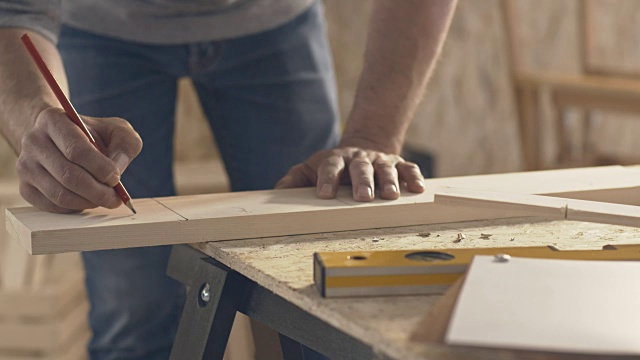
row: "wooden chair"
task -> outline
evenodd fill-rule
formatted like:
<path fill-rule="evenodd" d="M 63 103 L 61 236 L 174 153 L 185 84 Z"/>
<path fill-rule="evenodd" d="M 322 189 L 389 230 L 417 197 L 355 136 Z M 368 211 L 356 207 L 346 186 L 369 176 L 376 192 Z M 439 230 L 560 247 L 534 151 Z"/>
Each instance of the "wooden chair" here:
<path fill-rule="evenodd" d="M 594 67 L 588 59 L 591 48 L 591 16 L 593 5 L 592 0 L 578 0 L 580 7 L 579 15 L 581 26 L 581 50 L 582 74 L 572 74 L 535 71 L 526 70 L 523 64 L 518 20 L 514 0 L 503 0 L 502 4 L 510 50 L 512 73 L 518 108 L 522 149 L 527 170 L 536 170 L 544 167 L 541 161 L 541 135 L 539 116 L 539 98 L 545 91 L 550 96 L 554 112 L 553 120 L 558 150 L 557 162 L 550 167 L 590 166 L 614 163 L 629 163 L 630 161 L 598 154 L 589 142 L 593 111 L 606 111 L 633 114 L 640 114 L 640 81 L 621 72 L 617 73 L 613 70 Z M 581 120 L 582 143 L 580 159 L 576 162 L 570 158 L 568 136 L 564 113 L 567 108 L 576 108 L 583 111 L 584 116 Z"/>

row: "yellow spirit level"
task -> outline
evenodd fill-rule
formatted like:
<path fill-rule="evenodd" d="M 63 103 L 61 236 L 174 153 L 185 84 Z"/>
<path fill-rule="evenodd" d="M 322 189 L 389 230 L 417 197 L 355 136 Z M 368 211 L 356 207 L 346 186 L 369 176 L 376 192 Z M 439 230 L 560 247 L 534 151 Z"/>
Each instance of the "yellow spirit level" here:
<path fill-rule="evenodd" d="M 559 250 L 551 246 L 544 247 L 516 247 L 457 249 L 340 252 L 320 252 L 314 254 L 314 282 L 323 297 L 437 294 L 442 293 L 462 275 L 476 255 L 504 255 L 516 257 L 576 260 L 640 260 L 640 244 L 636 245 L 607 245 L 601 250 Z"/>

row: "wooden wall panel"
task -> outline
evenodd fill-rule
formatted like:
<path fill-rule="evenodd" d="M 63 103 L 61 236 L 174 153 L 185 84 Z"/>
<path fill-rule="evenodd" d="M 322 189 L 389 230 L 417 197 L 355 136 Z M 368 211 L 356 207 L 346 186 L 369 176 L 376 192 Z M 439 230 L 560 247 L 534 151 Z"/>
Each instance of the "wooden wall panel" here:
<path fill-rule="evenodd" d="M 483 173 L 515 171 L 521 167 L 516 129 L 516 114 L 507 65 L 506 38 L 504 34 L 498 0 L 474 1 L 462 0 L 454 17 L 450 32 L 440 61 L 429 86 L 426 98 L 419 110 L 409 132 L 408 144 L 417 149 L 434 153 L 437 157 L 437 176 L 451 176 Z M 346 117 L 351 106 L 357 81 L 361 68 L 361 59 L 366 39 L 366 30 L 371 1 L 348 2 L 337 0 L 325 0 L 329 29 L 340 90 L 341 116 Z"/>
<path fill-rule="evenodd" d="M 516 114 L 507 69 L 506 40 L 504 36 L 499 0 L 460 0 L 443 55 L 428 90 L 427 101 L 421 106 L 410 132 L 409 143 L 415 147 L 433 152 L 438 156 L 437 175 L 443 176 L 512 171 L 521 169 L 515 118 Z M 517 6 L 522 28 L 522 46 L 526 65 L 532 69 L 576 73 L 580 68 L 578 0 L 517 0 Z M 325 0 L 328 31 L 333 50 L 339 90 L 340 113 L 345 118 L 350 108 L 361 67 L 371 0 L 346 1 L 338 0 Z M 595 7 L 594 25 L 597 29 L 594 44 L 596 62 L 623 68 L 640 67 L 636 60 L 640 52 L 637 27 L 640 5 L 636 0 L 593 0 Z M 217 156 L 211 135 L 200 110 L 192 88 L 183 83 L 180 87 L 180 98 L 177 110 L 176 159 L 183 161 L 197 161 Z M 633 136 L 640 131 L 640 121 L 635 117 L 623 117 L 610 115 L 596 115 L 595 133 L 598 146 L 610 152 L 633 155 L 640 153 L 640 146 Z M 0 178 L 14 174 L 14 156 L 4 141 L 0 138 Z M 544 110 L 540 119 L 546 130 L 544 147 L 546 161 L 550 161 L 554 153 L 549 110 Z"/>

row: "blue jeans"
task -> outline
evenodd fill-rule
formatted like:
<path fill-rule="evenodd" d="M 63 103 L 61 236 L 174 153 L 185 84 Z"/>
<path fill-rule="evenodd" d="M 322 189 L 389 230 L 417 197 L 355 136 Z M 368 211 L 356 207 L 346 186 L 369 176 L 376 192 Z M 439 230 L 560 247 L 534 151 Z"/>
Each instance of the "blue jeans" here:
<path fill-rule="evenodd" d="M 307 11 L 281 27 L 254 35 L 222 41 L 171 46 L 145 45 L 102 36 L 68 27 L 62 29 L 59 45 L 68 76 L 72 103 L 81 114 L 98 117 L 121 117 L 129 121 L 142 137 L 145 147 L 121 178 L 134 198 L 174 195 L 172 172 L 174 116 L 178 77 L 188 76 L 193 80 L 202 105 L 215 135 L 234 191 L 272 188 L 291 166 L 304 160 L 314 152 L 336 145 L 338 138 L 338 122 L 333 69 L 326 37 L 321 4 L 317 2 Z M 88 252 L 83 254 L 87 275 L 86 283 L 91 304 L 90 321 L 94 336 L 90 344 L 91 359 L 168 359 L 184 301 L 184 286 L 165 275 L 170 247 L 145 248 Z"/>

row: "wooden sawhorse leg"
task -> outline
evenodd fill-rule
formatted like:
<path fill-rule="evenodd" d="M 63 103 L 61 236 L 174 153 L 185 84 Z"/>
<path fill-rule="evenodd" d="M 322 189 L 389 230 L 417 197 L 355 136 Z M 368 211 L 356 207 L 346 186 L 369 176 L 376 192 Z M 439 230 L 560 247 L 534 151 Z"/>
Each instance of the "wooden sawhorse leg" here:
<path fill-rule="evenodd" d="M 171 359 L 222 359 L 236 314 L 236 305 L 243 290 L 241 286 L 237 286 L 240 275 L 194 249 L 189 247 L 174 247 L 170 260 L 169 275 L 180 281 L 187 286 L 187 296 L 181 320 L 171 354 Z"/>
<path fill-rule="evenodd" d="M 304 359 L 302 344 L 328 356 L 332 359 L 379 359 L 370 346 L 339 330 L 206 255 L 186 245 L 178 245 L 173 247 L 168 269 L 168 275 L 188 286 L 187 298 L 171 355 L 171 360 L 214 359 L 222 359 L 237 310 L 273 329 L 279 333 L 283 353 L 286 360 Z"/>

